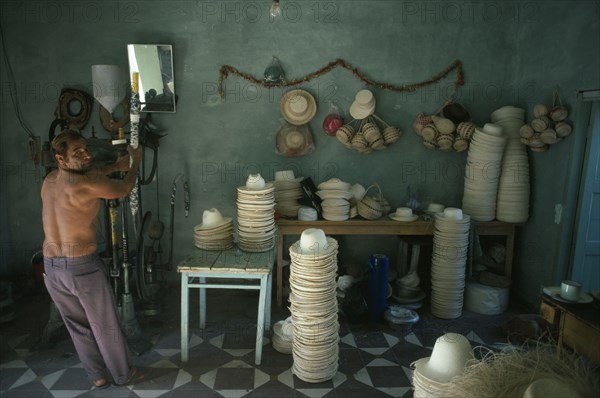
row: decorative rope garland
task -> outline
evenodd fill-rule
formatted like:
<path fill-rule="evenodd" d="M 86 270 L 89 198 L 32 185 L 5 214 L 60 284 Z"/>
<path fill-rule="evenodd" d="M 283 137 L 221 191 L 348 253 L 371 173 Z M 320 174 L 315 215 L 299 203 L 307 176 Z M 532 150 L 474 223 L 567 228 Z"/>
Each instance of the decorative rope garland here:
<path fill-rule="evenodd" d="M 434 84 L 444 78 L 453 71 L 456 70 L 456 78 L 454 82 L 454 90 L 456 90 L 465 83 L 464 78 L 464 73 L 462 69 L 462 62 L 456 59 L 452 64 L 442 71 L 428 80 L 417 83 L 405 85 L 395 85 L 376 81 L 369 78 L 352 65 L 341 58 L 331 62 L 322 68 L 303 77 L 279 83 L 268 83 L 247 73 L 242 72 L 230 65 L 222 65 L 220 69 L 219 88 L 219 94 L 223 99 L 225 95 L 223 87 L 224 81 L 230 74 L 237 75 L 246 80 L 265 87 L 285 87 L 296 86 L 302 83 L 308 82 L 329 72 L 337 67 L 341 67 L 351 71 L 355 77 L 369 85 L 384 90 L 389 90 L 397 92 L 413 92 L 426 86 Z"/>

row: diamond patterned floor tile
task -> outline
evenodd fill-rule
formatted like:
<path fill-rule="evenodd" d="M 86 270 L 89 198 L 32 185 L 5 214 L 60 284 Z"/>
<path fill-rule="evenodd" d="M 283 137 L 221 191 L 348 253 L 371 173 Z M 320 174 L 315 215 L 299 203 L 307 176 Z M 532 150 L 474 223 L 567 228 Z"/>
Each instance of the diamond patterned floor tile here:
<path fill-rule="evenodd" d="M 261 366 L 254 365 L 256 333 L 255 321 L 256 303 L 243 292 L 227 292 L 209 291 L 209 318 L 205 330 L 198 329 L 198 308 L 192 299 L 189 339 L 189 361 L 182 364 L 180 347 L 179 293 L 176 289 L 165 299 L 164 310 L 156 317 L 138 319 L 146 340 L 152 343 L 151 349 L 132 357 L 134 366 L 153 368 L 150 379 L 131 387 L 112 386 L 103 390 L 95 389 L 88 380 L 69 337 L 64 330 L 60 331 L 50 344 L 40 344 L 40 331 L 44 327 L 38 323 L 25 331 L 18 319 L 3 327 L 0 337 L 0 398 L 64 398 L 79 397 L 130 398 L 276 398 L 329 398 L 412 397 L 411 383 L 412 375 L 411 363 L 417 359 L 429 356 L 437 338 L 447 332 L 457 332 L 465 335 L 473 345 L 507 349 L 501 328 L 502 320 L 510 315 L 487 318 L 468 313 L 456 320 L 441 320 L 429 315 L 426 308 L 418 309 L 422 319 L 408 331 L 391 330 L 385 323 L 347 323 L 341 316 L 338 372 L 332 379 L 321 383 L 306 382 L 292 374 L 293 355 L 278 353 L 271 345 L 272 332 L 265 332 Z M 39 319 L 48 319 L 43 296 L 31 301 L 21 304 Z M 290 315 L 287 308 L 273 307 L 272 320 L 285 319 Z M 234 309 L 227 304 L 235 300 Z"/>

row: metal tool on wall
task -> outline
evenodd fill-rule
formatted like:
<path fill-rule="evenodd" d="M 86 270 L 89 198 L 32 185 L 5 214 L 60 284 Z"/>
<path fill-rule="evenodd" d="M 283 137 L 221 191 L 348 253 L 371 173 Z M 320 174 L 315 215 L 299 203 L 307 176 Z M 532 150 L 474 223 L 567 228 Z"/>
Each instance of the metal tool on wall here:
<path fill-rule="evenodd" d="M 151 221 L 151 212 L 146 212 L 143 217 L 142 221 L 142 225 L 138 232 L 138 236 L 136 250 L 136 269 L 138 270 L 137 281 L 138 292 L 141 298 L 145 301 L 144 310 L 146 314 L 152 314 L 160 311 L 160 285 L 157 275 L 159 271 L 171 271 L 173 268 L 173 245 L 175 210 L 175 203 L 177 187 L 180 182 L 183 184 L 184 196 L 185 217 L 189 217 L 190 199 L 190 195 L 189 184 L 186 176 L 182 173 L 178 173 L 171 184 L 170 209 L 169 250 L 168 260 L 164 263 L 160 262 L 162 250 L 160 242 L 164 232 L 164 225 L 160 220 L 160 215 L 156 221 Z M 149 245 L 144 244 L 146 237 L 151 240 Z"/>

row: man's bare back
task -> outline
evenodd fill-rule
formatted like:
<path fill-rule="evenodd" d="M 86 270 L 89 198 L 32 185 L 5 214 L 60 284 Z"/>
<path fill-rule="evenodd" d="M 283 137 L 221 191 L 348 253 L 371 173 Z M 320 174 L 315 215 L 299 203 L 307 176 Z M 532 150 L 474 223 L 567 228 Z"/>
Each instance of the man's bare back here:
<path fill-rule="evenodd" d="M 46 176 L 42 185 L 41 194 L 43 206 L 42 215 L 45 238 L 43 246 L 43 255 L 47 257 L 79 257 L 94 253 L 97 248 L 96 234 L 98 227 L 98 214 L 100 206 L 100 199 L 115 199 L 126 196 L 132 190 L 140 160 L 140 150 L 129 149 L 130 155 L 134 158 L 130 170 L 129 165 L 129 156 L 122 157 L 115 164 L 105 168 L 93 167 L 85 139 L 70 141 L 65 156 L 55 155 L 59 168 Z M 116 171 L 128 171 L 123 180 L 110 178 L 106 175 Z"/>

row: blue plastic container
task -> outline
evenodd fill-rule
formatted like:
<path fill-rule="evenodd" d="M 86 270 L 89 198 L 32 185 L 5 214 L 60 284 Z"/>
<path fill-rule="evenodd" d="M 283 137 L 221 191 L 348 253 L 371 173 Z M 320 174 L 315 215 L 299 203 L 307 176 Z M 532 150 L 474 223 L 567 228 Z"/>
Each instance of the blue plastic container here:
<path fill-rule="evenodd" d="M 372 254 L 369 259 L 369 273 L 368 296 L 368 303 L 371 322 L 382 322 L 384 319 L 384 314 L 387 304 L 387 297 L 389 266 L 389 257 L 382 254 Z"/>

